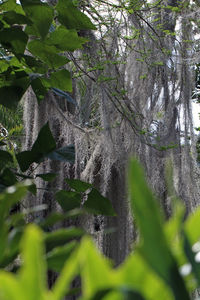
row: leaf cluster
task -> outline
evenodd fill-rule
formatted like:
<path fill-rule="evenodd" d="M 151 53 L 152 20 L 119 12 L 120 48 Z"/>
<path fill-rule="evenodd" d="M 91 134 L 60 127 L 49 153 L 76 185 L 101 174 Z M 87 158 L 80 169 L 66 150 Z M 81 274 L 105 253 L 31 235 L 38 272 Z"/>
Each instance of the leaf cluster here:
<path fill-rule="evenodd" d="M 20 261 L 22 265 L 15 274 L 10 272 L 0 271 L 0 296 L 2 300 L 35 299 L 47 299 L 58 300 L 75 292 L 81 293 L 80 299 L 90 300 L 99 299 L 113 300 L 130 299 L 141 300 L 159 299 L 162 294 L 162 299 L 171 300 L 191 299 L 191 292 L 200 285 L 200 274 L 199 255 L 200 251 L 199 210 L 184 221 L 184 208 L 177 198 L 174 213 L 170 220 L 165 223 L 157 201 L 145 181 L 143 171 L 136 160 L 131 160 L 129 167 L 129 190 L 131 206 L 140 232 L 140 239 L 134 250 L 118 268 L 114 268 L 109 260 L 99 253 L 90 237 L 84 236 L 79 244 L 75 241 L 68 242 L 72 236 L 81 237 L 84 233 L 80 230 L 71 228 L 67 230 L 62 229 L 52 233 L 44 233 L 35 225 L 29 225 L 24 232 L 20 245 Z M 51 290 L 47 289 L 47 272 L 48 268 L 60 271 L 59 275 Z M 17 194 L 21 198 L 29 183 L 17 186 L 15 190 L 7 190 L 3 197 L 11 196 L 11 202 Z M 87 184 L 68 180 L 68 184 L 76 191 L 82 192 L 91 187 Z M 71 283 L 78 274 L 81 279 L 81 287 L 77 290 L 71 289 Z M 0 203 L 1 217 L 5 216 L 9 204 L 2 206 L 2 197 Z M 57 242 L 57 247 L 53 247 Z"/>

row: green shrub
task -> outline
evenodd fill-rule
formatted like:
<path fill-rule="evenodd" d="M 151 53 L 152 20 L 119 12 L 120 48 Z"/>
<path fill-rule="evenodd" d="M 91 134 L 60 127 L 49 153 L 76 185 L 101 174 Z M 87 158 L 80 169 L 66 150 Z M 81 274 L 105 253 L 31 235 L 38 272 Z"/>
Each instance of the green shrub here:
<path fill-rule="evenodd" d="M 191 293 L 200 286 L 200 267 L 199 263 L 200 247 L 200 208 L 184 222 L 184 209 L 179 200 L 176 201 L 174 214 L 169 221 L 165 223 L 156 200 L 145 182 L 143 171 L 136 161 L 131 160 L 129 170 L 129 186 L 131 206 L 139 229 L 140 238 L 134 250 L 118 268 L 114 268 L 111 262 L 100 253 L 89 236 L 83 237 L 80 243 L 76 246 L 60 269 L 59 277 L 50 291 L 47 287 L 47 279 L 48 259 L 45 248 L 46 240 L 46 234 L 34 224 L 28 225 L 21 241 L 21 250 L 18 259 L 22 267 L 15 274 L 5 271 L 0 271 L 0 300 L 43 300 L 47 299 L 56 300 L 62 300 L 65 295 L 70 294 L 72 281 L 79 274 L 81 279 L 81 300 L 103 299 L 107 300 L 130 299 L 142 300 L 146 299 L 178 300 L 191 299 Z M 54 264 L 60 265 L 59 257 L 54 256 Z M 2 213 L 2 205 L 0 208 Z"/>

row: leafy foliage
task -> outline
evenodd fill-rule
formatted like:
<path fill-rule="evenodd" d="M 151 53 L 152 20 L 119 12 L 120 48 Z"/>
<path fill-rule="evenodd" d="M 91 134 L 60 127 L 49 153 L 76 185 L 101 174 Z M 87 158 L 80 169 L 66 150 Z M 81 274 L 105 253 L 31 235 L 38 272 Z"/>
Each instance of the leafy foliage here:
<path fill-rule="evenodd" d="M 0 62 L 0 68 L 1 72 L 0 79 L 0 103 L 9 108 L 15 107 L 29 86 L 31 85 L 39 102 L 42 100 L 49 89 L 54 88 L 71 92 L 72 88 L 72 83 L 68 70 L 60 70 L 60 68 L 69 62 L 69 59 L 61 54 L 65 51 L 73 51 L 80 48 L 87 40 L 83 38 L 79 37 L 76 30 L 85 29 L 95 29 L 89 18 L 85 15 L 75 6 L 71 0 L 65 1 L 59 0 L 57 5 L 53 6 L 40 1 L 21 1 L 21 5 L 12 0 L 2 1 L 0 5 L 1 12 L 0 17 L 1 22 L 0 37 L 0 42 L 3 56 Z"/>
<path fill-rule="evenodd" d="M 16 275 L 10 272 L 0 271 L 0 296 L 2 300 L 35 299 L 44 299 L 61 300 L 65 295 L 70 294 L 72 281 L 79 274 L 81 278 L 81 299 L 135 299 L 139 300 L 152 299 L 159 299 L 161 294 L 163 300 L 184 299 L 190 299 L 190 293 L 199 286 L 199 255 L 200 251 L 199 242 L 200 235 L 199 224 L 199 209 L 183 223 L 184 210 L 178 199 L 177 209 L 171 219 L 165 224 L 158 208 L 158 204 L 147 185 L 141 168 L 136 160 L 131 160 L 129 168 L 129 189 L 132 208 L 140 231 L 140 240 L 135 247 L 135 249 L 118 268 L 113 269 L 112 265 L 97 249 L 90 237 L 84 236 L 78 245 L 76 241 L 68 242 L 74 237 L 82 237 L 83 231 L 74 228 L 68 229 L 61 229 L 52 233 L 44 233 L 35 225 L 29 225 L 24 232 L 23 237 L 18 245 L 22 258 L 19 262 L 21 266 Z M 7 197 L 8 194 L 12 195 L 9 206 L 14 199 L 20 199 L 26 190 L 27 184 L 16 186 L 16 190 L 7 190 L 3 197 Z M 47 268 L 61 272 L 50 292 L 47 287 Z M 5 215 L 10 206 L 0 207 L 1 216 Z M 83 190 L 84 183 L 78 187 Z M 6 224 L 3 218 L 1 224 Z"/>

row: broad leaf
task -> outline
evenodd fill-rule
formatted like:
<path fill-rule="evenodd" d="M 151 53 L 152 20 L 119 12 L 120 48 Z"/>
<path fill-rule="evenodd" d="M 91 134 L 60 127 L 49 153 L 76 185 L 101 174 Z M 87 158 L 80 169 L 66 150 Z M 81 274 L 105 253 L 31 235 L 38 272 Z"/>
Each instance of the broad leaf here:
<path fill-rule="evenodd" d="M 112 287 L 114 284 L 109 261 L 100 253 L 94 245 L 94 242 L 90 238 L 86 237 L 82 240 L 79 252 L 80 276 L 81 274 L 82 287 L 83 295 L 86 299 L 90 299 L 93 294 L 100 289 L 104 289 Z"/>
<path fill-rule="evenodd" d="M 137 161 L 135 160 L 131 160 L 129 170 L 129 185 L 132 209 L 140 231 L 142 243 L 140 249 L 141 255 L 157 274 L 159 274 L 171 288 L 176 299 L 183 299 L 188 300 L 190 299 L 183 280 L 179 273 L 176 262 L 169 249 L 163 230 L 163 222 L 158 205 L 152 193 L 146 184 L 144 174 Z"/>
<path fill-rule="evenodd" d="M 11 27 L 13 28 L 6 28 L 1 31 L 0 32 L 0 41 L 3 46 L 11 48 L 14 53 L 19 54 L 23 54 L 25 50 L 28 39 L 28 37 L 25 32 L 24 32 L 20 29 L 16 27 Z"/>
<path fill-rule="evenodd" d="M 48 267 L 49 268 L 54 271 L 59 272 L 61 271 L 67 259 L 68 259 L 72 252 L 75 248 L 77 244 L 77 242 L 75 241 L 71 241 L 73 242 L 70 242 L 64 246 L 54 248 L 51 252 L 48 252 L 46 256 Z"/>
<path fill-rule="evenodd" d="M 44 254 L 43 241 L 42 232 L 34 225 L 29 225 L 26 230 L 25 234 L 22 241 L 22 257 L 24 262 L 19 274 L 19 278 L 21 283 L 23 287 L 23 292 L 26 297 L 26 299 L 33 300 L 43 299 L 43 295 L 46 289 L 47 282 L 46 277 L 46 263 L 44 259 Z"/>
<path fill-rule="evenodd" d="M 59 71 L 58 71 L 51 74 L 50 78 L 46 79 L 42 79 L 44 80 L 41 82 L 48 84 L 45 86 L 49 87 L 52 87 L 66 91 L 72 92 L 72 80 L 70 74 L 70 72 L 64 69 Z"/>
<path fill-rule="evenodd" d="M 47 34 L 49 30 L 49 28 L 53 20 L 53 13 L 54 15 L 53 9 L 52 7 L 45 3 L 29 1 L 25 0 L 21 0 L 21 3 L 24 10 L 29 19 L 31 20 L 33 24 L 32 26 L 36 29 L 40 36 L 44 39 Z"/>
<path fill-rule="evenodd" d="M 92 186 L 93 185 L 82 181 L 78 179 L 70 179 L 66 178 L 65 180 L 70 187 L 71 188 L 75 190 L 77 192 L 84 192 L 90 188 L 94 187 Z"/>
<path fill-rule="evenodd" d="M 22 63 L 28 68 L 30 68 L 30 73 L 36 73 L 43 74 L 47 72 L 48 70 L 48 66 L 41 61 L 34 57 L 29 55 L 22 55 L 21 58 Z M 32 79 L 34 79 L 33 77 Z"/>
<path fill-rule="evenodd" d="M 17 160 L 22 171 L 26 171 L 33 162 L 37 162 L 38 163 L 42 161 L 56 146 L 56 144 L 49 127 L 48 123 L 46 123 L 41 129 L 36 140 L 33 145 L 31 151 L 25 151 L 21 152 L 16 155 Z"/>
<path fill-rule="evenodd" d="M 100 194 L 99 191 L 93 188 L 91 192 L 88 195 L 88 197 L 83 206 L 85 209 L 91 213 L 98 214 L 102 215 L 115 216 L 116 214 L 109 200 L 105 197 Z"/>
<path fill-rule="evenodd" d="M 13 161 L 12 155 L 8 152 L 3 150 L 0 150 L 0 166 L 3 165 L 5 165 L 9 163 L 12 163 Z"/>
<path fill-rule="evenodd" d="M 54 231 L 45 235 L 45 242 L 47 251 L 49 251 L 56 247 L 60 246 L 65 244 L 73 239 L 76 239 L 82 237 L 85 232 L 81 229 L 79 228 L 71 227 L 67 229 L 60 229 L 56 231 Z"/>
<path fill-rule="evenodd" d="M 17 160 L 19 165 L 22 172 L 26 171 L 32 163 L 38 161 L 41 156 L 36 155 L 36 154 L 31 151 L 23 151 L 17 154 L 16 155 Z M 43 154 L 42 156 L 43 159 Z"/>
<path fill-rule="evenodd" d="M 6 186 L 14 185 L 17 181 L 15 174 L 8 168 L 4 169 L 4 170 L 0 177 L 0 183 L 5 185 Z"/>
<path fill-rule="evenodd" d="M 80 193 L 68 191 L 62 190 L 61 190 L 55 194 L 56 200 L 60 205 L 65 212 L 69 212 L 68 211 L 76 208 L 80 208 L 81 201 L 81 197 Z"/>
<path fill-rule="evenodd" d="M 53 299 L 54 300 L 62 300 L 65 296 L 66 294 L 70 292 L 71 288 L 71 283 L 75 277 L 78 273 L 79 268 L 78 265 L 78 250 L 75 250 L 70 257 L 71 258 L 68 258 L 61 272 L 52 289 Z"/>
<path fill-rule="evenodd" d="M 63 161 L 68 162 L 72 164 L 74 164 L 75 160 L 75 150 L 74 145 L 68 145 L 70 146 L 66 146 L 53 151 L 47 155 L 47 157 L 53 160 Z"/>
<path fill-rule="evenodd" d="M 49 182 L 55 179 L 57 175 L 56 173 L 46 173 L 44 174 L 36 174 L 36 177 L 40 177 L 41 178 L 45 181 L 48 181 Z"/>
<path fill-rule="evenodd" d="M 1 271 L 0 274 L 0 298 L 3 300 L 26 300 L 26 298 L 23 291 L 23 286 L 19 284 L 19 282 L 16 277 L 12 274 L 7 272 Z"/>
<path fill-rule="evenodd" d="M 59 26 L 56 30 L 52 32 L 46 42 L 49 45 L 53 45 L 57 48 L 62 51 L 74 51 L 74 50 L 82 48 L 82 44 L 83 44 L 88 41 L 84 38 L 78 36 L 77 32 L 74 30 L 68 30 L 63 26 Z"/>
<path fill-rule="evenodd" d="M 43 85 L 41 79 L 39 78 L 37 78 L 31 81 L 31 86 L 35 94 L 38 101 L 39 104 L 44 98 L 47 92 L 47 88 Z"/>
<path fill-rule="evenodd" d="M 24 15 L 22 14 L 17 13 L 14 11 L 8 11 L 4 13 L 3 14 L 3 20 L 10 25 L 15 24 L 30 24 L 32 23 L 30 19 Z"/>
<path fill-rule="evenodd" d="M 5 86 L 0 88 L 0 104 L 8 108 L 16 108 L 23 95 L 25 91 L 22 87 L 13 85 L 11 86 Z"/>
<path fill-rule="evenodd" d="M 28 43 L 28 48 L 31 53 L 35 56 L 38 57 L 51 68 L 54 69 L 54 68 L 58 68 L 69 62 L 69 61 L 70 60 L 63 56 L 61 56 L 58 54 L 56 53 L 58 52 L 56 48 L 53 46 L 46 45 L 44 42 L 38 40 L 34 40 Z"/>
<path fill-rule="evenodd" d="M 35 142 L 34 143 L 32 148 L 31 151 L 35 153 L 40 153 L 44 155 L 50 152 L 56 148 L 56 144 L 49 127 L 49 125 L 47 122 L 41 129 Z"/>
<path fill-rule="evenodd" d="M 79 30 L 88 29 L 96 29 L 96 28 L 92 23 L 88 17 L 84 14 L 75 6 L 71 0 L 59 0 L 57 5 L 56 7 L 58 14 L 58 18 L 59 22 L 65 26 L 66 26 L 67 29 L 75 29 Z"/>
<path fill-rule="evenodd" d="M 24 13 L 22 8 L 20 4 L 15 1 L 17 0 L 9 0 L 5 1 L 1 1 L 0 8 L 1 11 L 16 11 L 14 12 L 22 14 Z"/>

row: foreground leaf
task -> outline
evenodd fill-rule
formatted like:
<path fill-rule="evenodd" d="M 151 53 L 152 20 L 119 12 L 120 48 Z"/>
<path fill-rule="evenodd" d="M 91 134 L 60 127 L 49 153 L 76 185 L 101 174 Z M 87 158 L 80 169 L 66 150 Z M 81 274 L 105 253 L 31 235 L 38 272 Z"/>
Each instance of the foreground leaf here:
<path fill-rule="evenodd" d="M 190 297 L 186 289 L 185 284 L 181 276 L 180 276 L 176 262 L 169 249 L 163 230 L 163 222 L 158 205 L 152 193 L 146 184 L 144 174 L 138 162 L 132 159 L 130 163 L 129 172 L 129 185 L 132 209 L 140 231 L 142 242 L 140 248 L 140 252 L 142 256 L 158 275 L 162 277 L 172 290 L 176 299 L 182 299 L 189 300 Z"/>

